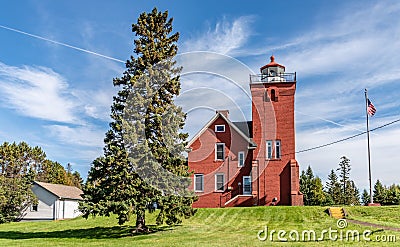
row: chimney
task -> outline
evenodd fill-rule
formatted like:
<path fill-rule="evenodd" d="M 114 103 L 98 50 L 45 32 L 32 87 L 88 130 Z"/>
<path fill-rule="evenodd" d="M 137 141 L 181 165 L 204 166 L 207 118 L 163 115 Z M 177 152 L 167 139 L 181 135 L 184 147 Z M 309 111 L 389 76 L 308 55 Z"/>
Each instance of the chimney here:
<path fill-rule="evenodd" d="M 219 113 L 223 115 L 227 118 L 229 118 L 229 110 L 217 110 L 216 113 Z"/>

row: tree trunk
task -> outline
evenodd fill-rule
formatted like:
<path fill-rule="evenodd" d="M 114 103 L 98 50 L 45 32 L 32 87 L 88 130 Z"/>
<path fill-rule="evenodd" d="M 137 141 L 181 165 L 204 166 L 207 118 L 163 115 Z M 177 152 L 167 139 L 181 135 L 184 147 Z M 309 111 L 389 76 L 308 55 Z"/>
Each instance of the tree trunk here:
<path fill-rule="evenodd" d="M 136 227 L 135 232 L 149 232 L 149 230 L 145 223 L 145 212 L 144 210 L 140 210 L 137 212 Z"/>

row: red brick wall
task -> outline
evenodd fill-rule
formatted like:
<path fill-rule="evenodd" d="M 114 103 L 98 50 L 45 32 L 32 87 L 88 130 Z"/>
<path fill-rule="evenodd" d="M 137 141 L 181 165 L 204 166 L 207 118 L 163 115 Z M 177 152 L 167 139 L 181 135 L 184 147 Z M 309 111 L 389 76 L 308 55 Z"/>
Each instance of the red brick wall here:
<path fill-rule="evenodd" d="M 296 84 L 286 82 L 284 83 L 275 83 L 253 84 L 250 85 L 253 101 L 252 107 L 253 133 L 253 138 L 258 146 L 254 153 L 254 159 L 258 161 L 260 173 L 259 182 L 260 185 L 259 190 L 260 203 L 270 205 L 274 197 L 278 198 L 276 204 L 287 205 L 291 205 L 291 175 L 290 160 L 295 158 L 294 100 L 294 96 Z M 281 158 L 268 160 L 266 152 L 266 140 L 281 140 Z M 265 101 L 266 93 L 271 100 L 271 90 L 274 89 L 277 97 L 277 101 Z"/>
<path fill-rule="evenodd" d="M 220 196 L 229 194 L 227 187 L 232 187 L 234 191 L 238 189 L 238 182 L 243 183 L 242 178 L 251 174 L 253 182 L 252 188 L 255 201 L 262 205 L 271 205 L 274 198 L 278 198 L 274 204 L 281 205 L 301 205 L 302 197 L 299 191 L 298 165 L 295 159 L 295 137 L 294 106 L 296 82 L 286 82 L 284 83 L 269 83 L 251 84 L 252 103 L 253 139 L 258 147 L 253 151 L 247 150 L 248 143 L 226 123 L 222 117 L 217 118 L 208 128 L 191 146 L 192 150 L 188 156 L 190 169 L 198 173 L 204 174 L 204 192 L 198 193 L 199 199 L 193 206 L 198 207 L 219 207 L 226 202 L 224 198 Z M 281 159 L 267 159 L 266 150 L 266 140 L 281 140 Z M 218 141 L 225 143 L 225 155 L 230 157 L 224 161 L 215 161 L 215 145 Z M 215 173 L 225 173 L 225 192 L 215 192 Z M 247 151 L 245 167 L 239 168 L 237 157 L 238 151 Z M 225 132 L 214 133 L 215 125 L 225 124 Z M 277 101 L 265 101 L 266 95 L 271 98 L 271 89 L 275 90 Z"/>
<path fill-rule="evenodd" d="M 252 153 L 247 149 L 248 145 L 247 141 L 233 129 L 231 129 L 227 122 L 221 117 L 219 117 L 208 127 L 206 131 L 197 138 L 190 147 L 193 150 L 188 153 L 189 169 L 195 173 L 204 174 L 204 191 L 195 193 L 199 196 L 199 200 L 193 204 L 193 207 L 220 207 L 221 196 L 228 193 L 228 187 L 232 187 L 234 191 L 238 190 L 238 182 L 242 182 L 242 177 L 250 174 L 252 157 Z M 225 192 L 215 192 L 215 173 L 224 173 L 225 177 Z M 223 161 L 215 160 L 215 143 L 225 143 L 225 157 L 230 157 Z M 245 151 L 245 167 L 238 167 L 238 151 Z M 225 125 L 225 132 L 215 132 L 215 125 Z M 194 181 L 192 175 L 192 182 L 191 189 L 194 189 Z M 222 197 L 223 205 L 226 197 Z"/>

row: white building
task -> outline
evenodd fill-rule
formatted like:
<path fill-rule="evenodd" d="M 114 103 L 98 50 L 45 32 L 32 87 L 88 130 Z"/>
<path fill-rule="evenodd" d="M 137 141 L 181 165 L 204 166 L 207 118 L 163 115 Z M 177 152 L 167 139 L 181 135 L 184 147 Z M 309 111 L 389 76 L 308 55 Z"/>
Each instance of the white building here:
<path fill-rule="evenodd" d="M 40 182 L 35 181 L 32 187 L 33 193 L 37 196 L 38 200 L 38 204 L 30 206 L 26 211 L 24 217 L 23 215 L 23 220 L 54 220 L 74 218 L 82 214 L 78 209 L 79 202 L 83 198 L 80 196 L 84 193 L 78 188 L 73 186 L 69 186 L 57 184 L 53 184 Z"/>

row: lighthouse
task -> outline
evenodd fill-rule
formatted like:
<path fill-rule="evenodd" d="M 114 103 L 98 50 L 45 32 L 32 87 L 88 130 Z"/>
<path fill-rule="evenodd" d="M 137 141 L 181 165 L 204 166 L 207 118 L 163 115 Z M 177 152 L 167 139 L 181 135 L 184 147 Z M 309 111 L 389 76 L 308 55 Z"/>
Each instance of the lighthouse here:
<path fill-rule="evenodd" d="M 296 83 L 296 73 L 287 73 L 285 66 L 280 64 L 275 61 L 275 56 L 270 56 L 270 62 L 260 68 L 260 74 L 250 76 L 250 89 L 252 97 L 252 120 L 253 132 L 252 137 L 257 146 L 253 153 L 252 169 L 253 185 L 253 192 L 257 194 L 258 204 L 265 205 L 303 205 L 302 195 L 299 191 L 299 166 L 295 158 L 295 123 L 294 114 Z"/>

